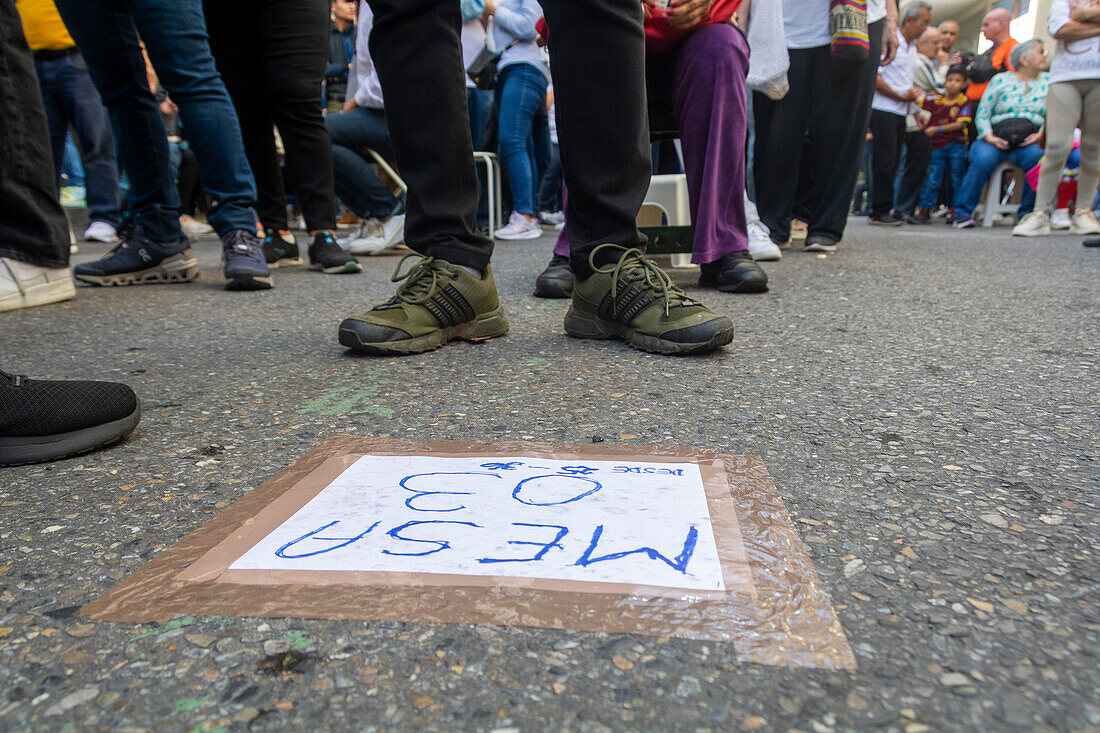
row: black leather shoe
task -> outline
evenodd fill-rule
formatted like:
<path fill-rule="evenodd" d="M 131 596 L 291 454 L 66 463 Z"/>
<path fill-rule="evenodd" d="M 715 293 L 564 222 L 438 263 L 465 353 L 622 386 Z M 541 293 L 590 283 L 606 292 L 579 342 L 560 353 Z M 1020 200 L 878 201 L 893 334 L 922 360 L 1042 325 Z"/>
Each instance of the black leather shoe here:
<path fill-rule="evenodd" d="M 534 297 L 556 299 L 563 299 L 572 297 L 575 278 L 571 270 L 569 258 L 555 254 L 546 268 L 536 279 Z"/>
<path fill-rule="evenodd" d="M 886 226 L 895 227 L 902 226 L 903 220 L 897 217 L 892 212 L 884 215 L 876 215 L 872 214 L 869 218 L 869 224 L 877 226 Z"/>
<path fill-rule="evenodd" d="M 705 287 L 714 287 L 721 292 L 740 293 L 762 293 L 768 290 L 768 279 L 766 273 L 751 257 L 748 251 L 739 251 L 728 254 L 714 262 L 702 264 L 699 285 Z"/>
<path fill-rule="evenodd" d="M 1100 237 L 1095 237 L 1086 239 L 1082 242 L 1083 246 L 1088 247 L 1100 247 Z"/>

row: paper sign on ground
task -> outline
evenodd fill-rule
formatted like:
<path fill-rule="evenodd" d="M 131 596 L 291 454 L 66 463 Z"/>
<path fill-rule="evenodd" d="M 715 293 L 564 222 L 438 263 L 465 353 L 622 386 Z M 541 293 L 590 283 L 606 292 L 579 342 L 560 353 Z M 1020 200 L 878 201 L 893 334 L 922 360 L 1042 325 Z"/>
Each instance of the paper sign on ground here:
<path fill-rule="evenodd" d="M 392 456 L 364 455 L 287 520 L 231 564 L 230 570 L 360 571 L 515 577 L 718 591 L 725 589 L 702 478 L 696 463 L 552 460 L 543 458 Z"/>

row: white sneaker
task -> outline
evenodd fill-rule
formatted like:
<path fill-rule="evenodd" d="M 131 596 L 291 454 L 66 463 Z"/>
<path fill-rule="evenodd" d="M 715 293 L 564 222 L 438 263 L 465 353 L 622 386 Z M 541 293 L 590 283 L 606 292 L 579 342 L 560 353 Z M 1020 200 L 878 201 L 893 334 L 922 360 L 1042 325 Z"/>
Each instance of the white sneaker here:
<path fill-rule="evenodd" d="M 343 249 L 348 250 L 355 241 L 377 236 L 381 226 L 381 221 L 374 217 L 369 217 L 360 221 L 360 223 L 348 236 L 339 238 L 337 242 Z"/>
<path fill-rule="evenodd" d="M 1072 217 L 1069 229 L 1072 234 L 1079 235 L 1093 235 L 1100 234 L 1100 224 L 1095 213 L 1090 209 L 1078 209 Z"/>
<path fill-rule="evenodd" d="M 539 214 L 539 222 L 548 226 L 554 226 L 565 221 L 565 216 L 563 211 L 549 212 L 551 211 L 544 211 Z"/>
<path fill-rule="evenodd" d="M 211 233 L 215 230 L 208 224 L 199 221 L 188 215 L 181 215 L 179 218 L 180 225 L 183 233 L 189 237 L 195 237 Z"/>
<path fill-rule="evenodd" d="M 748 224 L 749 253 L 754 260 L 765 261 L 781 260 L 782 255 L 780 248 L 773 242 L 765 225 L 758 221 L 754 221 Z"/>
<path fill-rule="evenodd" d="M 48 268 L 29 264 L 8 258 L 0 258 L 0 312 L 64 301 L 75 297 L 75 290 L 70 272 L 67 267 L 57 268 Z"/>
<path fill-rule="evenodd" d="M 405 214 L 396 214 L 383 222 L 376 220 L 366 236 L 354 240 L 344 248 L 351 253 L 357 255 L 373 255 L 394 247 L 402 243 L 405 218 Z"/>
<path fill-rule="evenodd" d="M 1071 217 L 1068 209 L 1064 208 L 1054 210 L 1050 217 L 1050 225 L 1053 230 L 1065 230 L 1071 228 Z"/>
<path fill-rule="evenodd" d="M 513 211 L 507 225 L 495 231 L 495 238 L 506 240 L 520 240 L 535 239 L 541 236 L 542 231 L 537 221 L 529 219 L 518 211 Z"/>
<path fill-rule="evenodd" d="M 93 221 L 84 232 L 84 241 L 95 241 L 110 244 L 118 243 L 118 238 L 116 228 L 106 222 L 100 221 Z"/>
<path fill-rule="evenodd" d="M 1012 229 L 1012 236 L 1033 237 L 1051 235 L 1051 223 L 1049 215 L 1045 212 L 1033 212 L 1028 214 Z"/>

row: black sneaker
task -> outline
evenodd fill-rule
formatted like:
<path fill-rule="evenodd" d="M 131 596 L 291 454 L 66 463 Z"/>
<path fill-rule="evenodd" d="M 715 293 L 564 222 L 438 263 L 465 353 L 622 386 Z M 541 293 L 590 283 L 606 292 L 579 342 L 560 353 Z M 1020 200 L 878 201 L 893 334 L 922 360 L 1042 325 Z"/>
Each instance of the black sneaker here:
<path fill-rule="evenodd" d="M 319 270 L 327 274 L 333 274 L 356 273 L 361 272 L 361 267 L 355 257 L 344 250 L 338 245 L 330 232 L 324 231 L 316 233 L 308 251 L 310 262 L 310 269 Z"/>
<path fill-rule="evenodd" d="M 222 236 L 223 250 L 223 274 L 227 281 L 225 289 L 235 291 L 269 289 L 273 287 L 271 274 L 263 253 L 260 240 L 252 233 L 245 230 L 233 230 Z"/>
<path fill-rule="evenodd" d="M 837 250 L 838 242 L 826 236 L 817 234 L 811 234 L 806 237 L 804 247 L 804 251 L 808 252 L 823 253 L 832 253 Z"/>
<path fill-rule="evenodd" d="M 539 298 L 562 299 L 571 297 L 574 285 L 575 279 L 570 266 L 569 258 L 554 254 L 547 267 L 536 277 L 534 296 Z"/>
<path fill-rule="evenodd" d="M 265 260 L 271 269 L 302 264 L 298 246 L 292 234 L 289 242 L 279 233 L 275 231 L 268 231 L 263 239 L 262 248 Z"/>
<path fill-rule="evenodd" d="M 140 403 L 134 392 L 124 384 L 110 382 L 34 380 L 0 371 L 0 467 L 52 460 L 84 452 L 117 441 L 132 431 L 140 420 Z"/>
<path fill-rule="evenodd" d="M 882 226 L 897 227 L 902 226 L 903 220 L 892 213 L 889 213 L 884 215 L 876 215 L 872 214 L 869 218 L 869 224 L 877 226 Z"/>
<path fill-rule="evenodd" d="M 1100 237 L 1095 237 L 1086 239 L 1082 242 L 1083 246 L 1093 248 L 1100 247 Z"/>
<path fill-rule="evenodd" d="M 768 292 L 768 279 L 766 274 L 747 250 L 732 252 L 713 262 L 702 264 L 699 285 L 705 287 L 713 287 L 722 292 L 746 294 Z"/>
<path fill-rule="evenodd" d="M 199 277 L 199 270 L 197 261 L 185 237 L 176 242 L 164 244 L 155 243 L 137 234 L 131 229 L 124 238 L 107 255 L 96 261 L 78 265 L 73 268 L 74 278 L 78 281 L 97 286 L 120 286 L 193 281 Z"/>

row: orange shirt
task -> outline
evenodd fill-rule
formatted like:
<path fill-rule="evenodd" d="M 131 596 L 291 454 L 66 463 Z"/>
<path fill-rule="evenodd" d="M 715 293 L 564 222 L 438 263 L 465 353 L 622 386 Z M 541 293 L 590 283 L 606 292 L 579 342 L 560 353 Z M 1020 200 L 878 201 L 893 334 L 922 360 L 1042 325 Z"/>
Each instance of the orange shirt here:
<path fill-rule="evenodd" d="M 999 69 L 1003 68 L 1011 70 L 1013 68 L 1008 59 L 1010 53 L 1014 47 L 1018 45 L 1018 41 L 1010 36 L 1006 41 L 999 46 L 995 48 L 992 54 L 992 62 L 995 69 Z M 971 81 L 966 92 L 968 99 L 976 103 L 980 100 L 987 87 L 989 82 L 981 83 L 981 84 Z"/>

